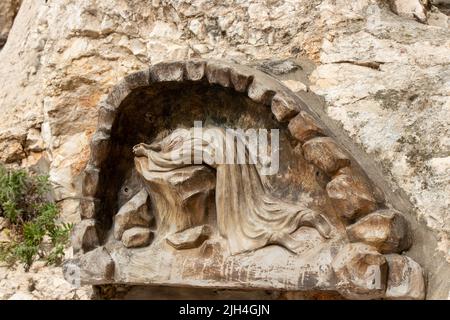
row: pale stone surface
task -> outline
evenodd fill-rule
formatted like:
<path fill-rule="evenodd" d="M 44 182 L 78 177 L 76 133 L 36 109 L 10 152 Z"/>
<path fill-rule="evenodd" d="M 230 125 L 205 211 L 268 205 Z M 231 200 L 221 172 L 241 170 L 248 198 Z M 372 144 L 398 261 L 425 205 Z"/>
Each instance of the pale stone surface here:
<path fill-rule="evenodd" d="M 153 235 L 150 229 L 146 228 L 139 227 L 135 227 L 130 229 L 129 229 L 124 232 L 122 238 L 122 243 L 128 248 L 132 248 L 141 247 L 149 245 L 152 239 L 152 235 Z"/>
<path fill-rule="evenodd" d="M 20 7 L 22 0 L 4 0 L 0 2 L 0 13 L 1 11 L 0 18 L 0 51 L 5 43 L 8 37 L 9 32 L 13 24 L 16 15 Z"/>
<path fill-rule="evenodd" d="M 198 247 L 206 240 L 207 240 L 211 233 L 210 227 L 207 225 L 203 225 L 184 230 L 173 234 L 167 237 L 167 242 L 176 249 L 189 249 Z"/>
<path fill-rule="evenodd" d="M 425 293 L 425 283 L 423 271 L 419 264 L 418 264 L 410 258 L 406 256 L 397 255 L 393 254 L 385 255 L 389 268 L 389 272 L 386 293 L 386 299 L 411 300 L 411 299 L 420 300 L 425 298 L 424 291 Z"/>
<path fill-rule="evenodd" d="M 222 57 L 244 63 L 260 59 L 286 58 L 304 54 L 319 64 L 310 79 L 310 90 L 325 97 L 325 117 L 330 119 L 381 166 L 394 190 L 402 190 L 413 207 L 411 217 L 422 221 L 438 241 L 426 254 L 445 257 L 450 261 L 450 228 L 448 213 L 450 188 L 449 135 L 449 52 L 448 23 L 433 23 L 432 13 L 428 19 L 430 26 L 396 16 L 381 1 L 359 0 L 350 2 L 342 0 L 265 2 L 258 0 L 220 4 L 206 3 L 196 0 L 190 2 L 154 1 L 153 7 L 138 1 L 104 1 L 100 2 L 69 0 L 57 1 L 25 0 L 8 42 L 0 53 L 0 109 L 0 139 L 1 161 L 27 164 L 27 158 L 47 158 L 50 162 L 50 176 L 57 189 L 57 200 L 78 199 L 81 193 L 79 176 L 89 157 L 88 142 L 95 125 L 97 112 L 95 106 L 103 94 L 124 75 L 159 61 L 192 57 Z M 45 151 L 32 155 L 24 148 L 30 127 L 40 131 Z M 64 217 L 73 215 L 73 204 L 63 213 Z M 440 296 L 448 296 L 448 288 L 443 288 Z M 440 22 L 446 19 L 440 14 Z"/>
<path fill-rule="evenodd" d="M 46 266 L 44 261 L 36 261 L 32 266 L 29 272 L 25 272 L 23 268 L 19 266 L 10 269 L 3 265 L 0 265 L 0 300 L 22 298 L 32 299 L 36 300 L 47 299 L 66 300 L 64 299 L 85 300 L 90 299 L 93 293 L 91 286 L 75 287 L 70 284 L 64 279 L 61 267 Z"/>

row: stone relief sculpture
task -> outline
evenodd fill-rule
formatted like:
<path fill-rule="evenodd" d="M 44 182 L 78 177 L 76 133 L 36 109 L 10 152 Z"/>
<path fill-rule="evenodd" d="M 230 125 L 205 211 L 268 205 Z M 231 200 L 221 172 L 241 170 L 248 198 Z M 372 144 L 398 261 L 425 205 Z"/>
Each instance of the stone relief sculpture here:
<path fill-rule="evenodd" d="M 271 196 L 263 185 L 255 164 L 224 164 L 217 161 L 216 156 L 221 153 L 220 159 L 224 157 L 226 143 L 225 128 L 208 128 L 198 142 L 194 140 L 194 130 L 176 130 L 167 137 L 151 145 L 140 144 L 134 147 L 136 169 L 145 182 L 145 187 L 153 199 L 155 213 L 160 219 L 159 232 L 169 230 L 180 231 L 205 223 L 206 202 L 208 193 L 215 188 L 215 203 L 218 231 L 228 241 L 228 248 L 232 254 L 258 249 L 270 244 L 280 245 L 295 253 L 296 244 L 291 234 L 303 225 L 315 227 L 324 237 L 329 237 L 330 226 L 323 216 L 301 204 L 289 203 Z M 186 163 L 194 163 L 194 154 L 201 154 L 205 164 L 186 166 Z M 249 153 L 247 148 L 245 153 L 248 159 Z M 172 155 L 179 155 L 175 160 Z M 214 174 L 210 168 L 216 169 Z M 236 149 L 237 143 L 232 146 Z M 237 150 L 232 151 L 237 155 Z"/>
<path fill-rule="evenodd" d="M 82 283 L 99 284 L 128 284 L 177 285 L 197 287 L 276 290 L 298 293 L 333 292 L 350 299 L 424 299 L 425 283 L 422 268 L 408 256 L 399 255 L 414 244 L 407 217 L 384 200 L 384 196 L 369 180 L 355 160 L 335 141 L 301 100 L 271 77 L 255 70 L 223 62 L 194 60 L 183 62 L 162 63 L 124 79 L 101 103 L 98 128 L 92 139 L 90 160 L 85 170 L 83 183 L 82 220 L 74 230 L 73 241 L 76 256 L 65 264 L 65 277 L 71 282 L 77 274 Z M 227 153 L 239 154 L 236 145 L 227 143 L 225 129 L 234 125 L 249 128 L 280 128 L 279 173 L 266 176 L 263 172 L 270 163 L 262 156 L 253 154 L 246 139 L 241 150 L 247 163 L 223 161 Z M 196 135 L 192 123 L 199 119 L 208 123 L 201 136 Z"/>

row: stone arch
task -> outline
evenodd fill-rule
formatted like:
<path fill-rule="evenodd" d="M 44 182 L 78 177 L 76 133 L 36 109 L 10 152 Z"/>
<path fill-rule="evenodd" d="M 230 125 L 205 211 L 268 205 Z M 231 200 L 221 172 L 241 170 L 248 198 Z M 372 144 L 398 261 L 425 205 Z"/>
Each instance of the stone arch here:
<path fill-rule="evenodd" d="M 387 208 L 383 195 L 372 187 L 363 171 L 352 157 L 332 138 L 329 130 L 310 111 L 306 103 L 277 80 L 262 72 L 245 66 L 219 61 L 191 60 L 185 61 L 164 62 L 152 66 L 148 69 L 130 74 L 113 87 L 110 93 L 100 102 L 98 124 L 90 145 L 91 155 L 85 170 L 82 185 L 82 193 L 83 197 L 81 202 L 82 220 L 76 227 L 73 243 L 75 251 L 88 252 L 104 243 L 106 232 L 110 227 L 110 220 L 114 210 L 105 206 L 107 191 L 105 187 L 105 176 L 111 175 L 107 165 L 119 119 L 123 113 L 127 100 L 137 96 L 141 90 L 163 90 L 168 87 L 177 89 L 187 86 L 199 86 L 206 90 L 213 87 L 220 88 L 238 96 L 242 96 L 255 104 L 270 108 L 274 121 L 285 128 L 300 147 L 305 160 L 328 177 L 324 191 L 338 213 L 338 217 L 343 224 L 343 233 L 348 235 L 348 243 L 356 242 L 355 246 L 342 249 L 342 256 L 336 257 L 333 267 L 337 275 L 347 281 L 352 277 L 352 268 L 358 269 L 359 265 L 348 266 L 356 262 L 347 258 L 355 255 L 376 257 L 366 261 L 377 265 L 383 278 L 379 288 L 363 290 L 370 291 L 370 297 L 379 297 L 385 295 L 387 278 L 386 261 L 378 252 L 360 245 L 367 241 L 361 238 L 360 230 L 371 225 L 373 219 L 393 226 L 388 231 L 394 239 L 389 239 L 389 243 L 397 241 L 391 248 L 389 245 L 376 247 L 378 243 L 368 243 L 383 253 L 398 253 L 409 248 L 411 241 L 406 222 L 398 212 Z M 348 297 L 365 295 L 357 293 L 353 295 L 359 284 L 345 283 L 343 287 L 335 286 L 336 290 Z M 114 275 L 103 275 L 102 283 L 114 282 Z M 415 298 L 420 298 L 423 293 L 423 288 L 417 292 Z"/>

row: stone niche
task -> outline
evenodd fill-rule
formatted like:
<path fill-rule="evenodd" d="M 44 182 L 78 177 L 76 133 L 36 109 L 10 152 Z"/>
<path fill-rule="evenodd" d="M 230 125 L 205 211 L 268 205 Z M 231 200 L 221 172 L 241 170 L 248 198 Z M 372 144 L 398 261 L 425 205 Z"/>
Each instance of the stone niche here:
<path fill-rule="evenodd" d="M 161 288 L 187 287 L 191 290 L 224 290 L 289 293 L 292 297 L 312 297 L 318 294 L 325 298 L 372 299 L 423 299 L 426 292 L 422 267 L 402 253 L 410 247 L 413 240 L 407 220 L 384 199 L 384 195 L 370 182 L 362 169 L 300 98 L 270 76 L 257 70 L 225 62 L 193 60 L 155 64 L 146 70 L 129 75 L 116 85 L 100 104 L 98 126 L 91 143 L 91 157 L 85 169 L 83 181 L 82 220 L 73 230 L 74 258 L 65 262 L 64 269 L 66 280 L 75 283 L 101 285 L 157 286 Z M 274 144 L 273 136 L 268 140 L 267 151 L 278 151 L 278 170 L 262 174 L 269 164 L 258 155 L 253 163 L 222 164 L 215 157 L 223 146 L 224 131 L 231 129 L 278 129 L 278 146 Z M 203 157 L 188 163 L 174 159 L 171 152 L 180 153 L 187 145 L 194 155 L 198 151 Z M 196 123 L 200 122 L 208 135 L 195 138 Z M 244 143 L 244 154 L 250 156 L 250 145 Z"/>

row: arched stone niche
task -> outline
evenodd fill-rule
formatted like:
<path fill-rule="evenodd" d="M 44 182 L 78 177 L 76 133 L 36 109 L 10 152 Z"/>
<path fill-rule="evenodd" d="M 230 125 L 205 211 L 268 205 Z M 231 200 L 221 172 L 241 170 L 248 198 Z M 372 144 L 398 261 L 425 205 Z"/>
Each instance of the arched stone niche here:
<path fill-rule="evenodd" d="M 65 263 L 65 275 L 68 280 L 91 284 L 117 284 L 182 286 L 247 290 L 255 289 L 305 292 L 336 292 L 347 298 L 367 299 L 398 298 L 423 299 L 425 290 L 422 268 L 415 262 L 401 253 L 410 247 L 412 239 L 407 222 L 401 213 L 390 208 L 380 191 L 375 190 L 359 165 L 330 135 L 328 129 L 310 113 L 307 105 L 279 82 L 268 75 L 250 68 L 220 61 L 189 61 L 161 63 L 125 77 L 100 104 L 98 126 L 91 143 L 91 157 L 85 170 L 83 182 L 82 221 L 74 229 L 73 244 L 77 256 Z M 270 175 L 260 175 L 257 168 L 238 165 L 221 166 L 205 162 L 189 166 L 173 165 L 159 158 L 166 148 L 174 148 L 183 138 L 176 129 L 191 130 L 195 121 L 201 121 L 203 126 L 212 128 L 220 135 L 224 128 L 258 129 L 279 129 L 279 171 Z"/>

